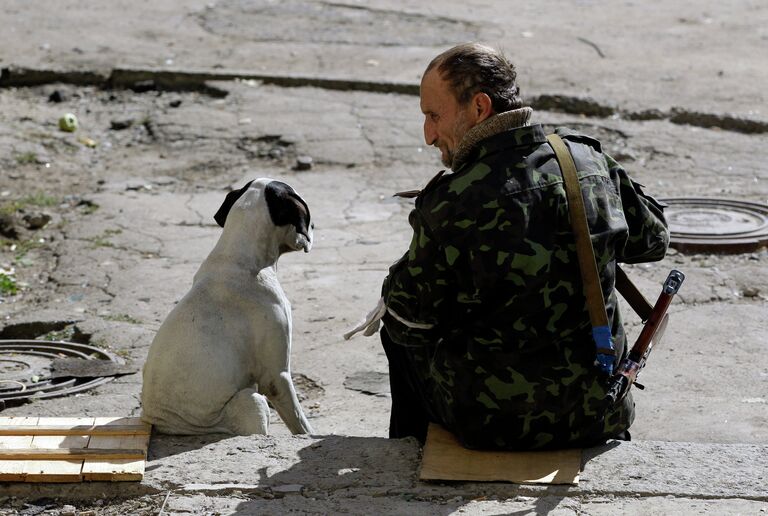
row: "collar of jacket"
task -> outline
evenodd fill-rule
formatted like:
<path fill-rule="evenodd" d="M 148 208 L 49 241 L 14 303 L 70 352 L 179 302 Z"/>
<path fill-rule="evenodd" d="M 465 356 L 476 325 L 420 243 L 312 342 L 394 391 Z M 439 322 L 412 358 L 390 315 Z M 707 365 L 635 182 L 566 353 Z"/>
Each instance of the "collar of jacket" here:
<path fill-rule="evenodd" d="M 459 144 L 454 157 L 451 167 L 452 171 L 457 171 L 461 166 L 465 164 L 482 141 L 497 134 L 521 127 L 528 126 L 533 110 L 529 107 L 521 108 L 497 114 L 490 117 L 468 130 Z"/>

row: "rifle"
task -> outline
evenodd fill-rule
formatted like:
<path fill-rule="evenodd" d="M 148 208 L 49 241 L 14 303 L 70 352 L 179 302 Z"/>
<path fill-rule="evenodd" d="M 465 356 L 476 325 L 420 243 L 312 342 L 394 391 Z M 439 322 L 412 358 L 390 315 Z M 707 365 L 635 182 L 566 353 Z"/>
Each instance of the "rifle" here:
<path fill-rule="evenodd" d="M 562 173 L 576 246 L 577 255 L 596 349 L 596 365 L 609 379 L 609 388 L 605 399 L 612 405 L 618 403 L 625 397 L 645 363 L 655 342 L 660 339 L 668 320 L 667 310 L 673 297 L 679 289 L 685 277 L 680 271 L 672 270 L 664 283 L 661 294 L 653 308 L 629 279 L 621 268 L 616 265 L 616 288 L 644 321 L 644 327 L 628 356 L 614 374 L 615 351 L 590 235 L 583 199 L 583 193 L 580 188 L 576 166 L 566 145 L 558 135 L 552 134 L 546 137 L 554 151 Z"/>
<path fill-rule="evenodd" d="M 664 282 L 661 293 L 646 320 L 642 330 L 631 350 L 611 379 L 609 389 L 606 397 L 608 404 L 612 406 L 622 401 L 629 391 L 630 387 L 634 384 L 640 389 L 644 389 L 644 386 L 636 382 L 637 375 L 642 370 L 655 343 L 659 340 L 665 329 L 668 321 L 667 311 L 672 299 L 679 289 L 685 278 L 684 274 L 677 270 L 672 270 Z"/>

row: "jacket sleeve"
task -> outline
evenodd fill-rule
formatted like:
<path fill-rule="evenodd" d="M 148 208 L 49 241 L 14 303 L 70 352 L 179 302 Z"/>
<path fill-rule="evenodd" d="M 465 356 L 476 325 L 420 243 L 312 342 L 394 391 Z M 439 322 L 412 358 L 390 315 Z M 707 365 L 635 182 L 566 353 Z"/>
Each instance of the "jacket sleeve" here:
<path fill-rule="evenodd" d="M 616 249 L 618 262 L 627 263 L 637 263 L 663 260 L 669 245 L 669 233 L 663 210 L 665 206 L 643 192 L 642 185 L 632 180 L 623 168 L 610 157 L 606 157 L 608 162 L 611 177 L 620 195 L 624 215 L 627 223 L 628 233 L 626 241 Z"/>
<path fill-rule="evenodd" d="M 399 344 L 409 346 L 418 346 L 436 342 L 442 329 L 451 299 L 455 297 L 454 281 L 449 280 L 452 273 L 447 261 L 446 252 L 439 244 L 416 208 L 409 216 L 409 221 L 413 229 L 413 235 L 408 252 L 390 267 L 388 276 L 384 281 L 382 292 L 387 311 L 383 319 L 384 324 L 392 340 Z"/>

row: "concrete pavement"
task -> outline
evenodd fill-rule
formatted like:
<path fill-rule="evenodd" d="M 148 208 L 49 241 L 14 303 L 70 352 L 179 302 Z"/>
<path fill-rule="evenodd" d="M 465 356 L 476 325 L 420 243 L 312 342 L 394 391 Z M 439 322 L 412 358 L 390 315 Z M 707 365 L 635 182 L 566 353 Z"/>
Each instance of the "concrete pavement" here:
<path fill-rule="evenodd" d="M 671 266 L 688 274 L 664 346 L 655 350 L 643 379 L 651 390 L 638 394 L 637 441 L 591 453 L 577 488 L 545 488 L 496 484 L 432 485 L 415 481 L 420 451 L 412 441 L 385 441 L 389 399 L 349 389 L 346 380 L 361 375 L 376 379 L 387 369 L 376 339 L 341 340 L 340 335 L 374 303 L 385 269 L 407 246 L 409 202 L 391 198 L 391 192 L 421 187 L 440 166 L 435 151 L 423 146 L 415 87 L 427 59 L 459 38 L 501 43 L 518 63 L 524 94 L 539 103 L 534 119 L 549 126 L 568 125 L 594 135 L 652 192 L 660 195 L 721 196 L 764 202 L 768 197 L 764 144 L 764 73 L 758 49 L 765 47 L 766 7 L 744 0 L 735 5 L 681 1 L 646 9 L 632 4 L 554 3 L 546 14 L 534 5 L 505 9 L 488 2 L 443 2 L 440 8 L 416 2 L 171 2 L 91 4 L 70 0 L 43 9 L 26 2 L 10 1 L 0 16 L 8 30 L 0 32 L 0 67 L 10 70 L 0 80 L 10 84 L 19 68 L 40 74 L 43 86 L 0 89 L 0 192 L 23 209 L 48 211 L 54 220 L 40 231 L 22 230 L 18 241 L 3 241 L 1 262 L 14 266 L 22 291 L 0 302 L 3 332 L 26 321 L 69 321 L 91 342 L 141 365 L 155 329 L 189 285 L 192 276 L 219 234 L 210 217 L 228 188 L 263 174 L 288 181 L 306 198 L 316 223 L 316 247 L 309 255 L 289 255 L 280 260 L 280 278 L 294 308 L 294 373 L 304 376 L 303 402 L 320 436 L 294 438 L 273 418 L 274 437 L 153 440 L 146 479 L 139 484 L 0 485 L 0 507 L 15 515 L 40 498 L 50 498 L 55 511 L 68 502 L 104 514 L 202 513 L 298 513 L 637 514 L 699 513 L 759 514 L 768 502 L 765 490 L 768 366 L 763 350 L 768 284 L 767 251 L 736 256 L 672 253 L 658 265 L 630 267 L 630 273 L 650 298 Z M 140 375 L 130 375 L 83 394 L 6 409 L 2 415 L 137 415 Z M 76 112 L 82 123 L 78 134 L 62 134 L 54 124 L 63 111 Z M 116 87 L 101 89 L 119 67 L 142 71 Z M 291 170 L 297 155 L 312 155 L 316 166 L 308 173 Z M 46 100 L 54 88 L 67 98 L 59 105 Z M 84 134 L 99 142 L 92 150 L 77 141 Z M 111 129 L 113 121 L 132 120 L 128 130 Z"/>

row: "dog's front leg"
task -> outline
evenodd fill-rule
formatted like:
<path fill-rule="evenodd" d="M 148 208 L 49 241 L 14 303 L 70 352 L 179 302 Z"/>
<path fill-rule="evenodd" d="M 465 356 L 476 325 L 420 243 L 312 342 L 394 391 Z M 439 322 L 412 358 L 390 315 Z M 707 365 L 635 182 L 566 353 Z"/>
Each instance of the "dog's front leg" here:
<path fill-rule="evenodd" d="M 286 425 L 293 434 L 311 434 L 313 431 L 302 410 L 291 378 L 289 372 L 282 372 L 272 383 L 270 381 L 268 397 L 271 402 Z"/>

